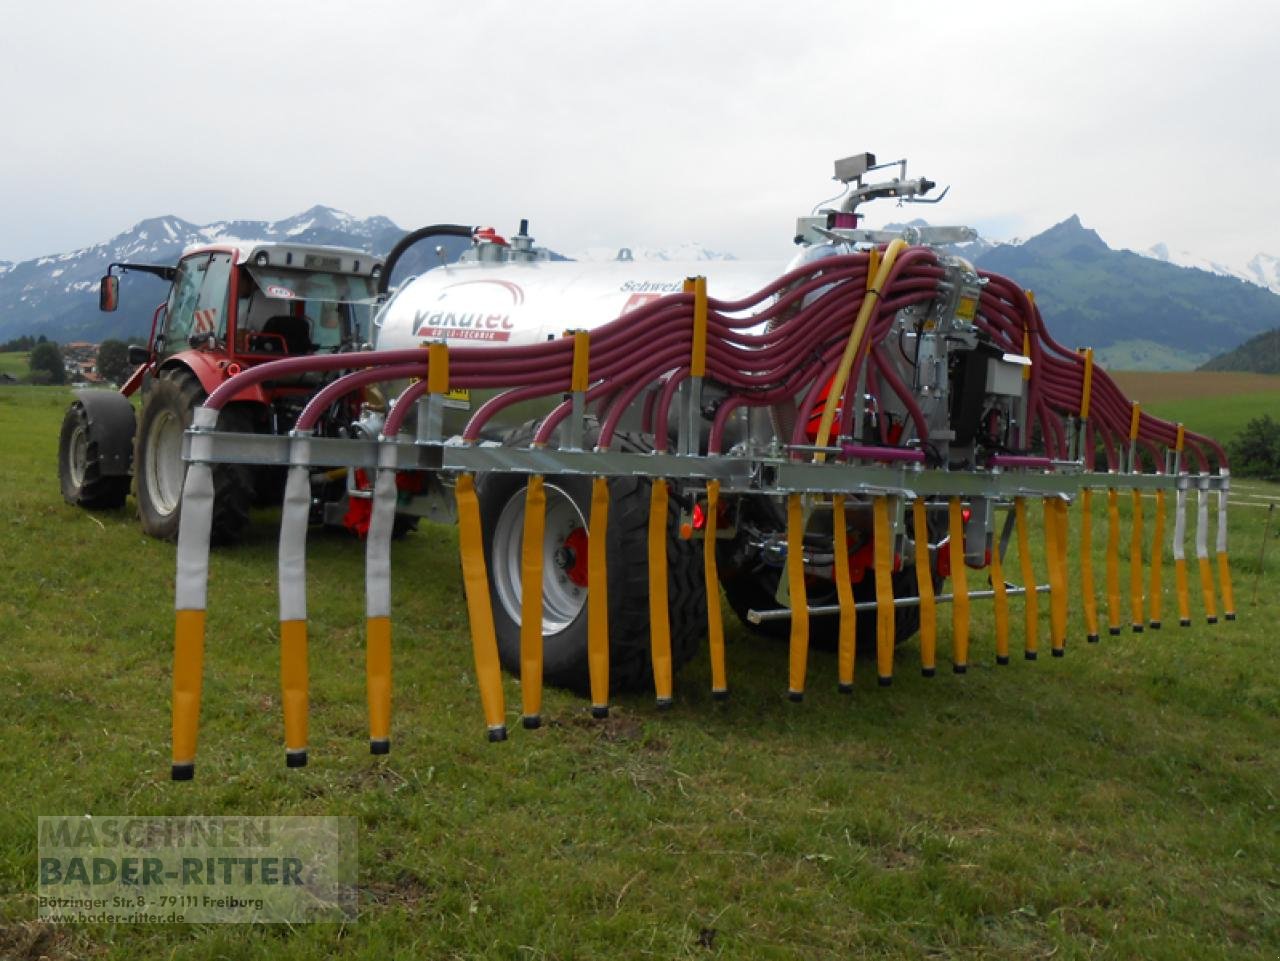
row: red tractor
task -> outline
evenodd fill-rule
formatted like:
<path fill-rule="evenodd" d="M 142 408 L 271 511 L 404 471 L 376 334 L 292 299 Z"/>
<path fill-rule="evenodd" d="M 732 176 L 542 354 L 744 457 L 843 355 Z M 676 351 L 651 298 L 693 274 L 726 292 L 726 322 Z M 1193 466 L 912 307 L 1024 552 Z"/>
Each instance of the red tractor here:
<path fill-rule="evenodd" d="M 382 260 L 360 250 L 279 243 L 233 243 L 190 248 L 175 266 L 112 263 L 100 286 L 100 309 L 117 310 L 120 272 L 142 272 L 170 281 L 169 298 L 154 311 L 148 346 L 130 346 L 129 361 L 137 368 L 118 392 L 80 389 L 65 416 L 60 435 L 59 476 L 66 502 L 94 510 L 121 507 L 136 477 L 136 497 L 143 530 L 154 537 L 173 539 L 177 534 L 184 475 L 183 438 L 193 411 L 211 391 L 244 368 L 287 356 L 356 350 L 366 341 Z M 314 374 L 247 387 L 222 413 L 218 426 L 241 433 L 286 434 L 320 382 Z M 215 467 L 214 540 L 225 543 L 236 540 L 245 529 L 251 505 L 279 499 L 285 468 L 229 463 Z M 341 520 L 348 509 L 347 480 L 339 471 L 316 476 L 325 488 L 316 499 L 323 521 Z M 328 433 L 339 437 L 354 418 L 345 409 L 332 417 Z M 142 406 L 136 422 L 132 395 L 141 388 Z"/>

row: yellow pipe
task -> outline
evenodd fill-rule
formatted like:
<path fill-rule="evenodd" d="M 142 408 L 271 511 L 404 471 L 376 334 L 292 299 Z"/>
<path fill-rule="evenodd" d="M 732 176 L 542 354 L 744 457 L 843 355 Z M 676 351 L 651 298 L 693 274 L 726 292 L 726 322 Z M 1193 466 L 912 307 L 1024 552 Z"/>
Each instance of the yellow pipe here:
<path fill-rule="evenodd" d="M 1084 360 L 1083 383 L 1080 411 L 1080 417 L 1083 422 L 1089 418 L 1094 357 L 1092 348 L 1087 348 L 1083 350 Z"/>
<path fill-rule="evenodd" d="M 1046 557 L 1050 588 L 1050 630 L 1051 652 L 1053 657 L 1062 657 L 1065 652 L 1066 628 L 1066 580 L 1060 543 L 1062 534 L 1055 504 L 1058 498 L 1044 498 L 1043 505 Z"/>
<path fill-rule="evenodd" d="M 428 345 L 428 391 L 433 394 L 443 394 L 449 391 L 449 368 L 448 349 L 446 344 L 442 342 L 433 342 Z"/>
<path fill-rule="evenodd" d="M 898 255 L 908 245 L 900 239 L 896 239 L 888 245 L 876 274 L 873 287 L 868 287 L 828 393 L 820 421 L 815 445 L 819 448 L 827 446 L 836 410 L 844 393 L 853 364 L 859 350 L 872 314 Z M 826 456 L 820 449 L 815 455 L 815 460 L 822 463 Z"/>
<path fill-rule="evenodd" d="M 1108 488 L 1108 536 L 1106 550 L 1106 571 L 1109 633 L 1114 636 L 1120 634 L 1120 608 L 1121 604 L 1119 582 L 1119 536 L 1118 490 L 1114 488 Z"/>
<path fill-rule="evenodd" d="M 1227 551 L 1227 524 L 1226 501 L 1228 494 L 1225 489 L 1218 492 L 1219 511 L 1218 518 L 1219 522 L 1217 559 L 1224 616 L 1227 621 L 1235 621 L 1236 612 Z"/>
<path fill-rule="evenodd" d="M 1003 561 L 1000 548 L 1000 537 L 992 537 L 991 566 L 990 570 L 994 597 L 995 644 L 996 650 L 996 664 L 1001 665 L 1009 665 L 1009 615 L 1007 591 L 1003 569 Z"/>
<path fill-rule="evenodd" d="M 583 392 L 587 390 L 589 385 L 589 362 L 590 336 L 588 332 L 584 330 L 573 331 L 573 352 L 570 390 L 574 392 Z"/>
<path fill-rule="evenodd" d="M 1022 578 L 1024 586 L 1025 659 L 1036 660 L 1038 652 L 1038 605 L 1035 574 L 1030 552 L 1028 524 L 1025 498 L 1017 496 L 1014 500 L 1015 518 Z"/>
<path fill-rule="evenodd" d="M 193 778 L 201 698 L 205 633 L 205 610 L 176 610 L 173 686 L 172 692 L 172 780 L 189 780 Z"/>
<path fill-rule="evenodd" d="M 1084 487 L 1081 498 L 1081 531 L 1079 552 L 1081 571 L 1081 585 L 1084 615 L 1088 642 L 1096 644 L 1099 640 L 1099 630 L 1096 591 L 1094 578 L 1092 548 L 1092 490 Z"/>
<path fill-rule="evenodd" d="M 589 522 L 588 553 L 588 665 L 593 717 L 603 718 L 608 716 L 609 682 L 609 655 L 607 573 L 607 534 L 610 497 L 607 478 L 598 476 L 593 479 L 591 514 Z"/>
<path fill-rule="evenodd" d="M 1155 494 L 1155 506 L 1154 523 L 1151 553 L 1151 571 L 1149 605 L 1149 627 L 1157 630 L 1161 628 L 1163 597 L 1163 586 L 1162 577 L 1165 523 L 1165 491 L 1157 487 Z"/>
<path fill-rule="evenodd" d="M 307 764 L 308 704 L 307 626 L 306 620 L 288 620 L 280 622 L 282 703 L 284 716 L 286 762 L 288 767 L 301 767 Z"/>
<path fill-rule="evenodd" d="M 927 677 L 934 676 L 936 669 L 936 604 L 929 550 L 929 538 L 925 501 L 921 498 L 916 498 L 913 503 L 913 519 L 915 547 L 915 560 L 920 617 L 920 645 L 922 674 Z"/>
<path fill-rule="evenodd" d="M 728 693 L 725 647 L 716 553 L 720 481 L 711 479 L 707 484 L 707 508 L 704 543 L 704 580 L 706 588 L 709 652 L 712 680 L 712 698 L 718 700 L 727 699 Z"/>
<path fill-rule="evenodd" d="M 390 618 L 386 616 L 374 616 L 366 619 L 366 688 L 370 730 L 370 753 L 379 755 L 389 753 L 389 732 L 392 686 L 392 635 Z"/>
<path fill-rule="evenodd" d="M 839 611 L 838 644 L 838 691 L 842 693 L 852 693 L 854 684 L 854 672 L 856 648 L 856 622 L 857 618 L 850 574 L 846 515 L 844 495 L 836 494 L 832 500 L 832 517 L 834 540 L 834 573 Z"/>
<path fill-rule="evenodd" d="M 543 476 L 530 475 L 526 489 L 521 559 L 522 588 L 520 652 L 522 708 L 522 725 L 528 730 L 541 726 L 541 712 L 544 664 L 543 637 L 543 595 L 546 501 Z"/>
<path fill-rule="evenodd" d="M 690 377 L 705 377 L 707 341 L 708 307 L 707 292 L 707 281 L 705 276 L 699 276 L 694 279 L 694 303 L 692 347 L 690 369 Z"/>
<path fill-rule="evenodd" d="M 791 613 L 789 656 L 789 677 L 788 696 L 793 701 L 799 701 L 803 698 L 809 641 L 809 622 L 803 550 L 804 516 L 801 494 L 790 494 L 787 503 L 787 561 L 786 565 Z"/>
<path fill-rule="evenodd" d="M 958 497 L 951 497 L 948 504 L 949 546 L 953 598 L 952 609 L 953 656 L 953 671 L 958 674 L 966 673 L 968 660 L 970 604 L 967 582 L 967 572 L 964 553 L 964 534 L 961 502 Z"/>
<path fill-rule="evenodd" d="M 669 618 L 667 546 L 668 524 L 668 486 L 665 479 L 657 478 L 652 482 L 649 513 L 648 534 L 649 611 L 650 623 L 651 656 L 654 678 L 656 703 L 661 708 L 670 707 L 673 696 L 673 672 Z"/>
<path fill-rule="evenodd" d="M 873 537 L 877 630 L 877 660 L 878 682 L 881 687 L 892 684 L 895 632 L 895 613 L 892 580 L 893 552 L 893 541 L 888 511 L 889 497 L 881 495 L 873 499 Z"/>
<path fill-rule="evenodd" d="M 1142 565 L 1144 534 L 1144 524 L 1142 494 L 1140 490 L 1135 489 L 1131 492 L 1132 500 L 1132 528 L 1130 554 L 1131 627 L 1134 633 L 1142 633 L 1144 625 L 1144 581 Z"/>
<path fill-rule="evenodd" d="M 1213 624 L 1217 622 L 1217 609 L 1211 564 L 1207 557 L 1201 556 L 1198 560 L 1199 572 L 1203 599 L 1207 622 Z"/>
<path fill-rule="evenodd" d="M 483 546 L 478 502 L 472 473 L 461 473 L 457 480 L 455 490 L 459 519 L 459 543 L 477 679 L 490 742 L 506 740 L 505 707 L 499 658 Z"/>

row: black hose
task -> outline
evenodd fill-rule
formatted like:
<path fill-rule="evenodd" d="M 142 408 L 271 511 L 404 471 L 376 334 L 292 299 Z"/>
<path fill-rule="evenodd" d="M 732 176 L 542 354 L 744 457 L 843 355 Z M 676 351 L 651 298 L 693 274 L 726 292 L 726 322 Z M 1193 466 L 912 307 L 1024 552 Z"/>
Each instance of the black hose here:
<path fill-rule="evenodd" d="M 450 236 L 470 239 L 474 232 L 474 227 L 452 224 L 436 224 L 417 229 L 407 234 L 395 244 L 385 259 L 382 273 L 378 280 L 377 293 L 380 297 L 387 293 L 391 276 L 398 261 L 408 249 L 423 239 L 435 236 Z"/>

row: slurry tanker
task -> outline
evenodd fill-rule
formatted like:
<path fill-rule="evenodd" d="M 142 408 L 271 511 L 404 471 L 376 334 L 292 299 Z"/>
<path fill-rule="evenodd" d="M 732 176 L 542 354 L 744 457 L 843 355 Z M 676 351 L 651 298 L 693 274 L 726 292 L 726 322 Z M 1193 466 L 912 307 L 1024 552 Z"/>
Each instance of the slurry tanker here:
<path fill-rule="evenodd" d="M 501 667 L 520 676 L 521 723 L 539 725 L 543 681 L 588 693 L 595 716 L 607 716 L 610 690 L 652 684 L 659 706 L 672 702 L 677 667 L 706 649 L 714 697 L 730 692 L 719 590 L 748 630 L 787 641 L 789 697 L 803 698 L 811 641 L 835 647 L 839 690 L 852 691 L 856 649 L 873 652 L 879 685 L 891 684 L 897 645 L 918 632 L 921 671 L 936 673 L 940 646 L 957 674 L 977 655 L 1009 664 L 1011 600 L 1022 610 L 1024 658 L 1040 653 L 1040 597 L 1047 594 L 1049 651 L 1061 657 L 1067 642 L 1069 596 L 1077 598 L 1086 639 L 1163 626 L 1165 544 L 1171 551 L 1179 624 L 1191 625 L 1187 544 L 1189 493 L 1204 616 L 1235 618 L 1226 546 L 1227 459 L 1217 442 L 1155 417 L 1124 396 L 1087 350 L 1061 345 L 1048 331 L 1032 293 L 969 262 L 961 253 L 974 231 L 958 227 L 863 228 L 861 206 L 876 199 L 926 203 L 935 184 L 863 153 L 835 162 L 842 197 L 794 226 L 795 255 L 788 265 L 705 262 L 562 262 L 535 246 L 524 221 L 509 240 L 488 228 L 441 224 L 411 233 L 371 270 L 377 303 L 367 348 L 297 353 L 239 370 L 203 397 L 186 430 L 176 598 L 173 776 L 192 776 L 200 692 L 209 541 L 219 510 L 218 472 L 247 469 L 283 477 L 279 575 L 286 760 L 305 765 L 308 727 L 305 547 L 309 522 L 328 517 L 366 532 L 366 647 L 371 751 L 389 751 L 392 645 L 390 538 L 407 519 L 456 522 L 482 709 L 491 740 L 508 736 Z M 311 391 L 269 430 L 244 430 L 224 415 L 266 385 L 307 384 Z M 410 246 L 446 236 L 467 238 L 467 254 L 389 288 L 393 270 Z M 1093 569 L 1093 494 L 1106 497 L 1105 566 L 1100 590 Z M 994 636 L 970 644 L 969 608 L 975 598 L 994 603 Z M 1120 492 L 1130 496 L 1127 610 L 1121 600 Z M 1069 503 L 1078 503 L 1079 584 L 1068 583 Z M 938 605 L 950 603 L 950 629 L 938 632 Z M 1210 499 L 1216 495 L 1216 537 L 1210 538 Z M 1172 524 L 1166 526 L 1166 493 L 1174 498 Z"/>

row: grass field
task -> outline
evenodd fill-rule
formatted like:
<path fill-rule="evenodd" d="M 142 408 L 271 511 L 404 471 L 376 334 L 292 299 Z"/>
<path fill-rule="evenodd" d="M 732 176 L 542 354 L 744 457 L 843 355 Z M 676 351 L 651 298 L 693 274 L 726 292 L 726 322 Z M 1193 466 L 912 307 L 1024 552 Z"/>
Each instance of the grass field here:
<path fill-rule="evenodd" d="M 30 373 L 28 360 L 29 356 L 27 352 L 0 352 L 0 373 L 6 373 L 18 380 L 25 380 Z"/>
<path fill-rule="evenodd" d="M 142 537 L 131 508 L 93 515 L 63 505 L 56 486 L 56 435 L 67 392 L 50 388 L 0 388 L 0 486 L 8 514 L 0 525 L 0 683 L 5 705 L 0 724 L 0 958 L 368 958 L 1275 958 L 1280 951 L 1280 673 L 1272 628 L 1280 616 L 1278 544 L 1259 567 L 1265 507 L 1280 487 L 1252 484 L 1231 519 L 1238 622 L 1206 627 L 1194 593 L 1195 628 L 1177 629 L 1170 564 L 1166 562 L 1164 630 L 1088 644 L 1074 600 L 1067 657 L 993 666 L 991 608 L 975 601 L 970 673 L 921 679 L 915 642 L 901 650 L 896 685 L 882 691 L 864 662 L 852 698 L 836 694 L 834 655 L 813 651 L 805 703 L 786 702 L 786 647 L 752 640 L 728 619 L 730 702 L 711 702 L 705 654 L 678 676 L 675 709 L 659 715 L 647 696 L 620 698 L 608 722 L 592 722 L 581 699 L 548 691 L 544 730 L 514 730 L 507 744 L 487 745 L 473 675 L 453 528 L 427 527 L 393 546 L 396 647 L 392 755 L 368 756 L 363 684 L 363 552 L 350 539 L 313 531 L 308 553 L 312 647 L 311 766 L 287 771 L 282 762 L 273 517 L 259 516 L 248 544 L 213 554 L 205 693 L 197 781 L 168 781 L 174 547 Z M 359 818 L 361 918 L 351 925 L 48 926 L 36 920 L 36 816 L 98 814 L 336 814 Z M 940 665 L 950 650 L 950 608 L 939 609 Z M 518 686 L 506 679 L 508 712 L 519 710 Z M 1093 527 L 1100 547 L 1106 519 L 1099 508 Z M 1041 646 L 1047 648 L 1047 603 L 1042 603 Z"/>

